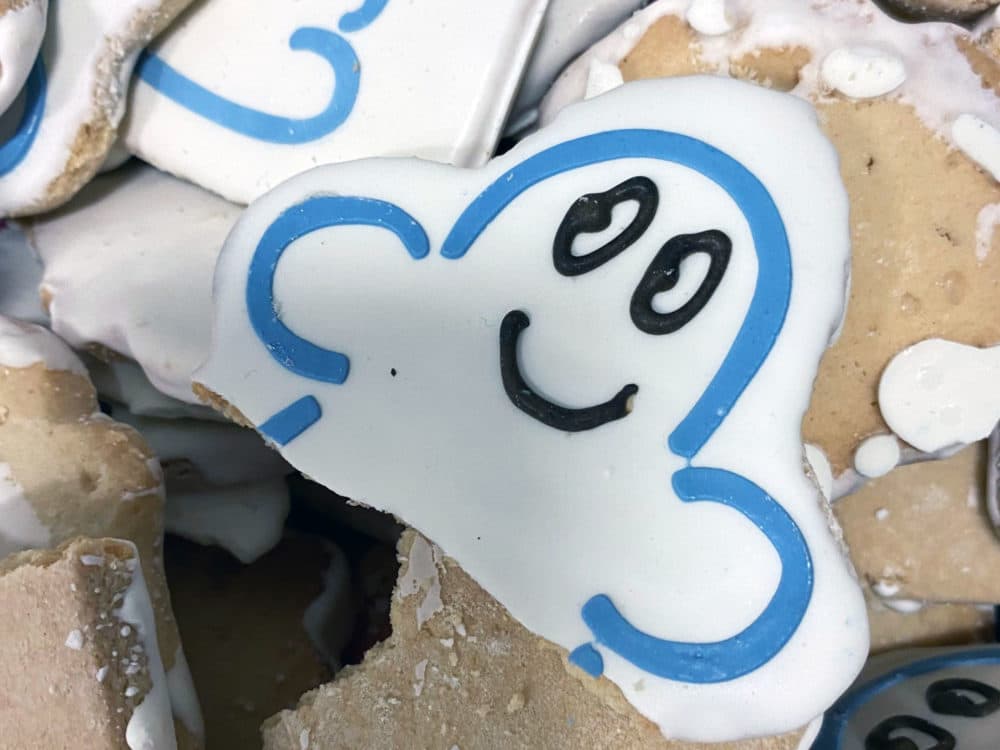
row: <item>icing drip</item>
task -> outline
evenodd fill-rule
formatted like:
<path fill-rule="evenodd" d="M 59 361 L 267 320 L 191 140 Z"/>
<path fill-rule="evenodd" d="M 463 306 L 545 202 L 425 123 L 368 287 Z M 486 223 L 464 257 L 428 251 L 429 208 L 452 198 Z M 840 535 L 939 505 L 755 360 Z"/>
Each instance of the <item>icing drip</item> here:
<path fill-rule="evenodd" d="M 894 435 L 876 435 L 865 440 L 859 445 L 855 453 L 854 462 L 855 469 L 863 476 L 870 478 L 875 478 L 885 475 L 900 463 L 900 447 Z"/>
<path fill-rule="evenodd" d="M 960 444 L 965 444 L 986 438 L 1000 418 L 1000 390 L 995 386 L 1000 380 L 1000 347 L 981 349 L 940 339 L 930 339 L 919 343 L 897 354 L 883 372 L 879 386 L 879 406 L 886 423 L 902 439 L 922 451 L 933 452 Z"/>
<path fill-rule="evenodd" d="M 71 349 L 52 333 L 38 325 L 26 323 L 0 316 L 0 366 L 12 368 L 25 368 L 41 363 L 49 370 L 66 371 L 85 376 L 87 372 L 85 366 Z"/>
<path fill-rule="evenodd" d="M 727 7 L 726 0 L 692 0 L 685 17 L 689 25 L 699 33 L 708 36 L 715 36 L 724 34 L 732 30 L 733 24 L 727 13 Z"/>
<path fill-rule="evenodd" d="M 808 443 L 804 445 L 805 458 L 822 493 L 829 500 L 834 499 L 834 480 L 831 466 L 825 454 L 820 447 L 813 444 Z"/>
<path fill-rule="evenodd" d="M 1000 180 L 1000 131 L 979 117 L 969 114 L 963 114 L 954 120 L 951 131 L 954 142 L 963 152 L 987 171 L 996 179 Z"/>
<path fill-rule="evenodd" d="M 986 260 L 992 248 L 994 235 L 997 226 L 1000 222 L 1000 203 L 985 205 L 980 211 L 977 217 L 976 230 L 976 258 L 981 262 Z"/>
<path fill-rule="evenodd" d="M 835 50 L 826 56 L 821 65 L 821 79 L 831 88 L 853 98 L 875 98 L 891 92 L 903 84 L 906 76 L 905 66 L 898 56 L 871 47 L 849 47 Z"/>
<path fill-rule="evenodd" d="M 166 675 L 167 686 L 172 712 L 175 717 L 180 720 L 189 733 L 203 744 L 205 734 L 204 721 L 188 663 L 182 647 L 178 645 L 174 655 L 173 665 Z"/>

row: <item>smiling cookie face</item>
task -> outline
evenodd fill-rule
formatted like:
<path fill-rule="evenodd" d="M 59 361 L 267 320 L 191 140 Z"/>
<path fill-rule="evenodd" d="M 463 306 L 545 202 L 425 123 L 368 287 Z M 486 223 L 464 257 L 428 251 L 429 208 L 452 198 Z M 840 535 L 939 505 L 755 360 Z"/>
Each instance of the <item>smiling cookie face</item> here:
<path fill-rule="evenodd" d="M 406 160 L 365 161 L 320 168 L 287 182 L 251 206 L 228 240 L 216 271 L 214 352 L 195 379 L 231 403 L 276 443 L 290 463 L 340 493 L 395 514 L 425 532 L 532 631 L 566 648 L 583 671 L 612 679 L 635 706 L 671 736 L 713 740 L 793 730 L 819 714 L 853 678 L 866 653 L 864 606 L 829 531 L 817 492 L 803 474 L 800 426 L 818 361 L 842 313 L 848 254 L 846 203 L 834 156 L 808 107 L 789 98 L 727 80 L 690 79 L 639 83 L 571 109 L 558 121 L 479 171 Z M 809 687 L 787 696 L 776 687 L 809 673 Z"/>

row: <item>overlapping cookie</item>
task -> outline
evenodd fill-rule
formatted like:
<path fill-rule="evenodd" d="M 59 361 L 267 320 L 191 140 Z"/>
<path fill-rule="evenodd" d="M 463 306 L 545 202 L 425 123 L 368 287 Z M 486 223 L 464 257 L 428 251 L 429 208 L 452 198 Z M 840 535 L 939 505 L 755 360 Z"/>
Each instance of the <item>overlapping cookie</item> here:
<path fill-rule="evenodd" d="M 82 363 L 63 342 L 42 327 L 0 318 L 0 461 L 3 513 L 0 522 L 0 555 L 27 549 L 47 549 L 75 536 L 114 537 L 134 542 L 141 558 L 145 582 L 152 598 L 159 648 L 170 689 L 178 736 L 182 747 L 200 746 L 200 720 L 171 609 L 162 562 L 163 508 L 162 477 L 158 463 L 142 438 L 132 428 L 113 422 L 99 412 L 95 394 Z"/>
<path fill-rule="evenodd" d="M 866 439 L 889 432 L 879 410 L 878 379 L 893 356 L 923 339 L 938 337 L 978 346 L 1000 343 L 1000 318 L 993 314 L 1000 264 L 996 233 L 1000 189 L 994 177 L 1000 173 L 1000 99 L 993 88 L 999 79 L 994 56 L 963 28 L 949 24 L 905 24 L 892 20 L 870 2 L 831 3 L 659 0 L 634 16 L 568 68 L 543 103 L 542 121 L 550 120 L 566 103 L 593 95 L 626 80 L 703 72 L 740 78 L 809 99 L 819 109 L 821 126 L 836 146 L 852 206 L 852 295 L 839 339 L 824 358 L 804 428 L 805 438 L 823 451 L 836 478 L 856 470 L 855 453 Z M 892 461 L 915 458 L 914 452 L 885 440 L 869 445 L 861 466 L 876 474 L 892 468 Z M 956 360 L 952 366 L 957 372 L 966 364 Z M 976 408 L 965 410 L 963 419 L 972 417 Z"/>
<path fill-rule="evenodd" d="M 253 204 L 230 233 L 216 270 L 214 349 L 195 379 L 270 439 L 295 468 L 351 499 L 392 513 L 424 531 L 532 632 L 566 649 L 597 690 L 611 682 L 668 736 L 708 741 L 785 732 L 806 725 L 852 680 L 867 651 L 864 604 L 830 529 L 818 492 L 803 473 L 800 427 L 816 366 L 842 315 L 848 259 L 847 204 L 832 148 L 819 132 L 812 109 L 791 97 L 738 82 L 706 78 L 638 83 L 576 108 L 478 172 L 413 160 L 375 160 L 323 167 L 290 180 Z M 776 685 L 805 678 L 809 687 L 778 699 Z M 766 124 L 781 119 L 786 135 L 773 139 Z"/>
<path fill-rule="evenodd" d="M 137 54 L 190 0 L 62 0 L 49 4 L 45 38 L 16 99 L 10 106 L 0 108 L 0 217 L 38 213 L 62 204 L 96 174 L 112 145 L 124 111 L 129 79 Z"/>
<path fill-rule="evenodd" d="M 238 203 L 248 202 L 286 178 L 319 164 L 370 156 L 412 155 L 463 165 L 481 164 L 492 154 L 547 5 L 546 0 L 509 0 L 500 4 L 437 0 L 417 4 L 395 0 L 308 0 L 291 5 L 267 0 L 215 0 L 194 5 L 140 61 L 124 134 L 126 146 L 151 164 L 190 180 Z"/>

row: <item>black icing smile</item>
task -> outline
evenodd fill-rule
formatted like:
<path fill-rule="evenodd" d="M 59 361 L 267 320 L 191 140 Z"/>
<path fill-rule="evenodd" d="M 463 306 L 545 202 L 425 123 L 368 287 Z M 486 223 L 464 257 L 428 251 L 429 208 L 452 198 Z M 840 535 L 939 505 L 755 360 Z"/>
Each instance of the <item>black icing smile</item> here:
<path fill-rule="evenodd" d="M 500 371 L 505 392 L 512 403 L 521 411 L 544 424 L 563 431 L 572 432 L 586 431 L 625 417 L 631 412 L 631 399 L 638 391 L 636 384 L 628 384 L 608 401 L 590 407 L 575 409 L 561 406 L 534 392 L 524 379 L 521 373 L 517 355 L 517 342 L 520 335 L 530 324 L 528 316 L 522 310 L 512 310 L 505 315 L 501 324 L 499 337 L 500 353 Z"/>

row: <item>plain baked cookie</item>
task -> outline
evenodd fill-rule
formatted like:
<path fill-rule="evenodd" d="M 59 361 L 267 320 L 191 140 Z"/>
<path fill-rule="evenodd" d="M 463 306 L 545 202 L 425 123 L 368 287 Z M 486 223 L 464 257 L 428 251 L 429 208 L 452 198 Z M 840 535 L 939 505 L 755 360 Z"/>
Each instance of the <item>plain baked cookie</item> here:
<path fill-rule="evenodd" d="M 803 429 L 805 440 L 822 448 L 836 478 L 855 468 L 855 452 L 866 438 L 889 432 L 879 412 L 876 390 L 883 369 L 896 352 L 933 335 L 979 346 L 1000 343 L 1000 318 L 993 313 L 1000 274 L 1000 239 L 993 230 L 1000 217 L 1000 132 L 1000 102 L 994 90 L 1000 76 L 987 44 L 981 49 L 969 32 L 952 24 L 905 24 L 893 21 L 869 2 L 804 3 L 798 0 L 758 3 L 711 0 L 660 0 L 635 15 L 566 70 L 542 104 L 542 121 L 551 120 L 566 104 L 611 88 L 623 80 L 704 73 L 737 77 L 809 99 L 818 108 L 822 128 L 839 151 L 842 177 L 850 196 L 853 252 L 851 294 L 840 338 L 823 359 Z M 881 451 L 875 464 L 885 464 L 892 452 Z M 904 445 L 895 460 L 908 460 L 910 451 Z"/>
<path fill-rule="evenodd" d="M 50 209 L 66 201 L 99 170 L 115 139 L 118 125 L 123 116 L 130 77 L 138 53 L 191 0 L 72 0 L 55 3 L 49 9 L 46 34 L 37 58 L 17 100 L 0 117 L 0 216 L 22 216 Z"/>
<path fill-rule="evenodd" d="M 112 421 L 99 412 L 95 392 L 79 359 L 60 339 L 39 326 L 0 317 L 0 489 L 4 511 L 0 525 L 0 555 L 27 549 L 49 548 L 77 535 L 129 539 L 138 549 L 155 613 L 160 655 L 176 691 L 177 732 L 184 747 L 199 747 L 200 721 L 196 701 L 188 697 L 192 690 L 171 608 L 162 562 L 163 493 L 161 467 L 143 439 L 131 428 Z"/>

